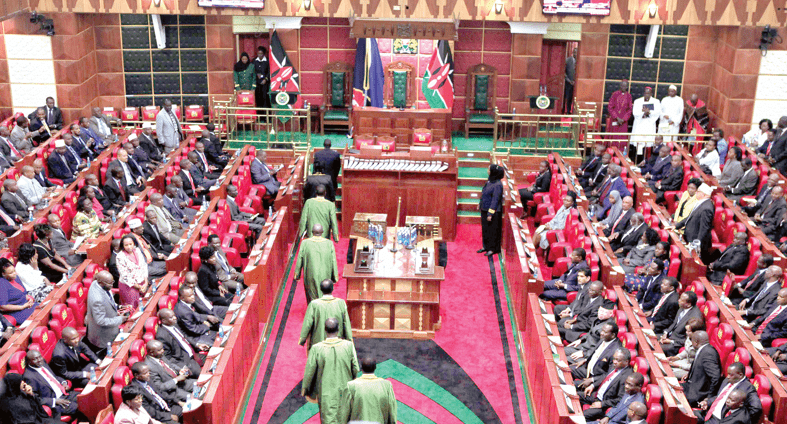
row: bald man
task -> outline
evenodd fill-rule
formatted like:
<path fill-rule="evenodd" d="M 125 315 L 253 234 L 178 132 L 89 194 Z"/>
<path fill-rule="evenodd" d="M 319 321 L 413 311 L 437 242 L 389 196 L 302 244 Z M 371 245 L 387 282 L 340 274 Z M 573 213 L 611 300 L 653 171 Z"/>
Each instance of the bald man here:
<path fill-rule="evenodd" d="M 53 351 L 49 364 L 54 373 L 58 376 L 71 382 L 73 388 L 83 388 L 88 384 L 90 377 L 90 372 L 96 368 L 100 361 L 96 354 L 83 342 L 78 331 L 71 327 L 67 327 L 62 330 L 62 337 L 57 343 Z"/>
<path fill-rule="evenodd" d="M 696 350 L 695 357 L 688 374 L 681 385 L 689 403 L 693 408 L 698 407 L 700 401 L 706 399 L 717 392 L 722 379 L 721 363 L 718 351 L 709 343 L 709 338 L 707 332 L 703 331 L 697 331 L 692 334 L 691 338 L 691 342 Z"/>
<path fill-rule="evenodd" d="M 301 243 L 296 263 L 294 282 L 295 285 L 303 272 L 304 279 L 304 286 L 306 295 L 307 303 L 309 303 L 320 296 L 320 283 L 326 279 L 334 281 L 338 280 L 338 268 L 334 244 L 329 240 L 322 237 L 323 229 L 320 224 L 315 224 L 312 228 L 312 232 L 313 236 L 305 239 Z"/>
<path fill-rule="evenodd" d="M 312 300 L 308 305 L 305 317 L 303 322 L 299 344 L 304 345 L 309 339 L 309 346 L 312 346 L 326 339 L 324 329 L 324 323 L 329 318 L 334 318 L 338 320 L 339 324 L 339 332 L 338 337 L 344 339 L 352 341 L 352 332 L 350 320 L 345 301 L 332 295 L 334 284 L 332 280 L 323 280 L 320 284 L 320 289 L 323 294 L 321 298 Z"/>
<path fill-rule="evenodd" d="M 165 355 L 164 346 L 161 341 L 153 339 L 146 344 L 147 353 L 144 363 L 149 366 L 150 374 L 150 383 L 159 394 L 167 401 L 181 402 L 185 402 L 192 391 L 196 377 L 192 376 L 188 367 L 180 364 Z"/>
<path fill-rule="evenodd" d="M 95 281 L 90 287 L 87 298 L 87 313 L 85 319 L 85 323 L 87 327 L 87 338 L 91 345 L 96 348 L 95 352 L 101 357 L 105 356 L 107 343 L 112 342 L 119 332 L 119 328 L 128 318 L 131 312 L 127 311 L 118 313 L 118 306 L 115 301 L 113 295 L 110 291 L 114 284 L 114 279 L 110 271 L 102 271 L 95 275 Z"/>
<path fill-rule="evenodd" d="M 637 401 L 630 404 L 627 412 L 628 424 L 646 424 L 645 418 L 647 417 L 647 408 L 645 404 L 641 402 Z"/>
<path fill-rule="evenodd" d="M 377 362 L 372 357 L 364 357 L 361 362 L 362 375 L 354 380 L 349 382 L 342 396 L 342 408 L 340 412 L 340 422 L 347 422 L 393 424 L 397 424 L 397 407 L 396 400 L 391 383 L 385 379 L 377 377 L 375 373 Z"/>
<path fill-rule="evenodd" d="M 201 368 L 200 364 L 204 362 L 204 355 L 198 352 L 210 350 L 210 346 L 200 342 L 195 338 L 186 335 L 180 330 L 177 317 L 173 310 L 169 309 L 162 309 L 156 314 L 161 324 L 156 333 L 156 340 L 162 342 L 164 350 L 164 355 L 182 366 L 187 366 L 193 376 L 198 377 L 200 373 Z"/>
<path fill-rule="evenodd" d="M 754 334 L 765 347 L 770 347 L 774 340 L 787 337 L 787 289 L 779 289 L 775 303 L 761 316 L 749 325 L 743 327 L 750 327 Z"/>

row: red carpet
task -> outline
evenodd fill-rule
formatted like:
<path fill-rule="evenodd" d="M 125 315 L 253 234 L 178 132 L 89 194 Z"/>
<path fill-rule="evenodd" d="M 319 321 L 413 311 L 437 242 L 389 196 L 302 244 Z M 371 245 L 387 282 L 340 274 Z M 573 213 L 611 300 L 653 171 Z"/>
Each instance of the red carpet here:
<path fill-rule="evenodd" d="M 399 422 L 433 422 L 440 423 L 473 422 L 529 423 L 522 383 L 502 277 L 496 265 L 497 305 L 488 258 L 475 252 L 480 244 L 480 226 L 459 225 L 456 242 L 448 243 L 448 261 L 445 280 L 441 289 L 441 307 L 442 327 L 437 333 L 434 341 L 417 341 L 378 339 L 355 339 L 359 357 L 364 353 L 374 353 L 382 363 L 388 356 L 425 379 L 445 388 L 430 392 L 425 386 L 411 383 L 407 385 L 392 379 L 400 406 Z M 289 417 L 291 422 L 318 422 L 318 417 L 309 415 L 304 418 L 304 403 L 299 393 L 307 350 L 297 345 L 302 321 L 307 306 L 301 281 L 292 293 L 292 273 L 283 290 L 282 297 L 260 365 L 249 371 L 257 373 L 243 416 L 243 423 L 282 423 Z M 344 238 L 337 247 L 339 270 L 345 266 L 348 241 Z M 340 297 L 346 296 L 346 282 L 340 278 L 334 294 Z M 447 401 L 453 395 L 461 401 L 459 408 Z M 504 346 L 501 335 L 501 328 L 506 339 Z M 466 408 L 465 415 L 458 411 Z"/>

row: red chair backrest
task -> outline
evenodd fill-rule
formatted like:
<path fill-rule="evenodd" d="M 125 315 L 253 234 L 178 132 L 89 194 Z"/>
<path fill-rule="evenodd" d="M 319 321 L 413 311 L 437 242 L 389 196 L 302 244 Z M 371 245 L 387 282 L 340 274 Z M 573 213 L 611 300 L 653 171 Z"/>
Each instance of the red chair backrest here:
<path fill-rule="evenodd" d="M 59 340 L 62 335 L 62 330 L 66 327 L 78 327 L 74 317 L 74 313 L 69 307 L 64 304 L 58 304 L 53 306 L 51 313 L 51 319 L 49 323 L 49 326 Z"/>
<path fill-rule="evenodd" d="M 47 362 L 51 361 L 51 356 L 57 341 L 54 331 L 42 326 L 38 326 L 31 334 L 32 343 L 30 346 L 31 350 L 35 344 L 37 348 L 44 357 Z"/>
<path fill-rule="evenodd" d="M 189 121 L 196 122 L 204 120 L 204 111 L 202 105 L 189 105 L 186 109 L 185 121 Z"/>
<path fill-rule="evenodd" d="M 23 349 L 12 354 L 8 362 L 9 367 L 12 372 L 19 374 L 23 374 L 26 366 L 26 353 Z"/>
<path fill-rule="evenodd" d="M 155 106 L 146 106 L 142 108 L 142 120 L 145 121 L 155 121 L 159 109 Z"/>
<path fill-rule="evenodd" d="M 121 119 L 124 121 L 140 121 L 140 113 L 138 108 L 134 107 L 128 107 L 121 111 Z"/>

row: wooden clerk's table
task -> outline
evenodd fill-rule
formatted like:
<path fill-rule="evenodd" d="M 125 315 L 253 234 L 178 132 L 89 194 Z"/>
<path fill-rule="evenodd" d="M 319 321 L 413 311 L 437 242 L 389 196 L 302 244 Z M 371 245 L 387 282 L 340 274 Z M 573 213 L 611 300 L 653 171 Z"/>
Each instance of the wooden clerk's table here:
<path fill-rule="evenodd" d="M 444 139 L 451 140 L 451 119 L 452 113 L 450 109 L 404 109 L 368 107 L 358 107 L 352 109 L 352 119 L 355 133 L 360 135 L 369 134 L 376 136 L 395 136 L 397 144 L 412 145 L 413 131 L 416 128 L 432 129 L 433 141 L 440 141 Z"/>
<path fill-rule="evenodd" d="M 356 251 L 368 246 L 369 250 L 374 250 L 375 257 L 372 272 L 356 272 L 354 264 L 346 264 L 342 274 L 347 281 L 347 294 L 346 298 L 354 337 L 374 337 L 430 339 L 434 337 L 434 332 L 441 327 L 439 312 L 441 282 L 445 279 L 444 268 L 435 264 L 438 254 L 437 245 L 438 238 L 426 239 L 418 243 L 414 249 L 408 250 L 397 244 L 398 252 L 391 252 L 396 229 L 388 227 L 385 246 L 378 250 L 374 249 L 372 241 L 362 237 L 357 237 Z M 428 263 L 433 272 L 429 274 L 422 274 L 415 272 L 421 261 L 420 253 L 425 246 L 429 251 Z"/>

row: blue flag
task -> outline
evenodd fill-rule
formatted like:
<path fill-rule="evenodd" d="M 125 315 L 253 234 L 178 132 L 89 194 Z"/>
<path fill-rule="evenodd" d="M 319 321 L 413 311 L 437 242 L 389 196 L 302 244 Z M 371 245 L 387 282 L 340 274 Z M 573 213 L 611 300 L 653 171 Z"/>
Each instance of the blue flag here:
<path fill-rule="evenodd" d="M 353 99 L 352 103 L 354 107 L 370 106 L 377 107 L 383 107 L 384 74 L 378 46 L 376 39 L 366 39 L 362 38 L 358 40 L 355 61 L 353 88 Z"/>

